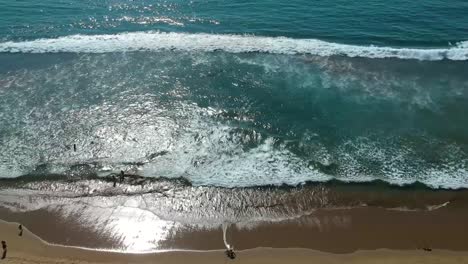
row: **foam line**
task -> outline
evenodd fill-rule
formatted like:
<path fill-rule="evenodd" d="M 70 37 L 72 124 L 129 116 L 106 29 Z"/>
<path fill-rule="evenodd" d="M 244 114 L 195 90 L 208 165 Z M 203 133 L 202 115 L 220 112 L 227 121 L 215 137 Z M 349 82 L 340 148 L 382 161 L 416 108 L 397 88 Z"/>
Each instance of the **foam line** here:
<path fill-rule="evenodd" d="M 39 39 L 30 41 L 16 42 L 11 41 L 0 43 L 0 52 L 9 53 L 56 53 L 61 52 L 84 53 L 100 53 L 134 51 L 156 51 L 169 50 L 210 52 L 219 51 L 234 53 L 256 52 L 278 54 L 308 54 L 322 56 L 338 55 L 352 57 L 379 58 L 391 58 L 425 60 L 468 60 L 468 41 L 460 42 L 455 46 L 444 48 L 432 48 L 428 49 L 418 48 L 403 48 L 353 45 L 334 43 L 313 39 L 297 39 L 282 37 L 267 37 L 247 35 L 224 35 L 200 33 L 196 34 L 184 33 L 168 33 L 149 31 L 151 32 L 133 32 L 110 35 L 73 35 L 50 39 Z"/>

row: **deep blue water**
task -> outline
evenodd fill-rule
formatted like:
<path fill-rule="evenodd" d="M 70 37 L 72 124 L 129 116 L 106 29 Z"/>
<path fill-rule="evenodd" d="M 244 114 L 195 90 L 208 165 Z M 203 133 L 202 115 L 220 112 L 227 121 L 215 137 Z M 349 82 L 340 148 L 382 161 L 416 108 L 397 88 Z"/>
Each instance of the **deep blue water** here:
<path fill-rule="evenodd" d="M 468 2 L 461 0 L 446 1 L 438 0 L 417 1 L 399 0 L 389 2 L 381 0 L 347 1 L 343 0 L 321 1 L 296 0 L 290 1 L 271 0 L 253 1 L 135 1 L 110 0 L 94 1 L 49 0 L 41 1 L 19 0 L 15 1 L 3 0 L 0 3 L 0 37 L 9 40 L 20 40 L 62 36 L 76 34 L 107 34 L 132 31 L 160 30 L 166 32 L 178 32 L 232 34 L 252 34 L 266 36 L 283 36 L 295 38 L 313 38 L 343 43 L 377 44 L 382 45 L 446 45 L 466 40 L 468 25 Z"/>
<path fill-rule="evenodd" d="M 121 1 L 0 1 L 0 177 L 58 173 L 75 176 L 96 172 L 103 175 L 122 170 L 147 176 L 185 177 L 197 185 L 246 186 L 284 183 L 294 185 L 309 181 L 336 179 L 347 181 L 364 181 L 379 179 L 397 184 L 420 181 L 432 187 L 468 188 L 468 11 L 467 1 L 342 1 Z M 76 170 L 75 164 L 86 164 Z"/>

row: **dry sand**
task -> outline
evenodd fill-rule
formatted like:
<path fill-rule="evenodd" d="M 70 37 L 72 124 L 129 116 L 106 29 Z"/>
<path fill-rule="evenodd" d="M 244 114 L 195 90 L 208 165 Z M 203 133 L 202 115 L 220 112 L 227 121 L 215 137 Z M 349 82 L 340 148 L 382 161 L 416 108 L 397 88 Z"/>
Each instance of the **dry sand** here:
<path fill-rule="evenodd" d="M 253 263 L 257 264 L 266 263 L 274 264 L 279 263 L 377 263 L 468 263 L 468 252 L 440 250 L 425 251 L 421 250 L 387 250 L 383 249 L 368 251 L 359 251 L 347 254 L 332 254 L 309 249 L 282 249 L 262 248 L 238 251 L 236 260 L 228 260 L 222 250 L 212 251 L 177 251 L 141 254 L 134 254 L 98 251 L 85 249 L 52 245 L 46 243 L 25 228 L 22 238 L 18 236 L 18 224 L 0 221 L 0 239 L 8 242 L 8 254 L 6 259 L 0 261 L 0 263 L 74 263 L 78 264 L 83 263 L 192 263 L 196 264 L 225 263 Z"/>

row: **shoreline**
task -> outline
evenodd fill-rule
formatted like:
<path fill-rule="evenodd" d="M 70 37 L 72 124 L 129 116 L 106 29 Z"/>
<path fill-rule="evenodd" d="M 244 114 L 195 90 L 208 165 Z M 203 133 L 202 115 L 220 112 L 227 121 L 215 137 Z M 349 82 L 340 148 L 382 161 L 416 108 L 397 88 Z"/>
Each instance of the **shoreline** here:
<path fill-rule="evenodd" d="M 466 222 L 468 224 L 468 213 L 461 204 L 450 205 L 430 211 L 405 211 L 368 207 L 348 209 L 318 210 L 309 215 L 275 222 L 267 221 L 248 224 L 244 223 L 230 224 L 227 229 L 227 243 L 233 245 L 236 250 L 247 250 L 264 247 L 271 248 L 300 248 L 332 253 L 347 254 L 362 250 L 377 250 L 383 248 L 395 250 L 420 250 L 424 248 L 431 248 L 463 252 L 468 250 Z M 0 206 L 0 214 L 2 219 L 9 222 L 18 222 L 46 241 L 52 244 L 119 252 L 166 252 L 176 250 L 201 251 L 224 250 L 223 231 L 221 226 L 212 227 L 184 224 L 177 224 L 152 218 L 142 220 L 147 214 L 139 214 L 139 209 L 133 209 L 125 215 L 117 214 L 108 218 L 103 217 L 93 225 L 75 215 L 65 216 L 58 211 L 49 211 L 42 209 L 30 212 L 13 212 Z M 119 216 L 125 220 L 125 225 L 119 225 L 120 221 Z M 154 225 L 158 229 L 149 229 Z"/>
<path fill-rule="evenodd" d="M 70 246 L 128 252 L 148 252 L 174 250 L 224 250 L 223 227 L 227 226 L 227 243 L 233 245 L 238 251 L 261 247 L 276 248 L 301 248 L 333 253 L 351 253 L 360 250 L 373 250 L 384 248 L 399 250 L 417 250 L 425 247 L 457 251 L 468 251 L 466 222 L 468 224 L 468 190 L 449 191 L 445 190 L 438 191 L 360 185 L 310 186 L 286 189 L 227 189 L 208 187 L 194 187 L 171 181 L 150 181 L 143 185 L 127 183 L 114 187 L 104 180 L 84 180 L 72 182 L 59 181 L 55 182 L 19 183 L 13 188 L 6 186 L 0 189 L 0 219 L 10 222 L 18 222 L 49 243 Z"/>
<path fill-rule="evenodd" d="M 201 251 L 172 251 L 152 253 L 143 253 L 139 254 L 102 251 L 48 244 L 25 228 L 22 237 L 18 237 L 18 224 L 0 220 L 0 229 L 1 239 L 8 242 L 8 254 L 5 263 L 19 264 L 24 263 L 33 263 L 37 264 L 48 263 L 60 263 L 64 264 L 73 263 L 77 264 L 94 263 L 166 263 L 171 264 L 186 261 L 193 263 L 225 263 L 229 262 L 248 263 L 310 263 L 311 261 L 331 263 L 370 263 L 385 260 L 385 263 L 468 263 L 468 251 L 458 252 L 446 250 L 433 250 L 429 252 L 420 250 L 391 250 L 387 249 L 367 250 L 360 250 L 352 253 L 340 254 L 333 254 L 310 249 L 294 248 L 259 248 L 236 251 L 237 256 L 236 260 L 228 260 L 224 254 L 223 250 Z"/>
<path fill-rule="evenodd" d="M 71 257 L 88 262 L 152 263 L 156 260 L 161 263 L 179 263 L 188 259 L 199 259 L 193 263 L 218 263 L 228 260 L 224 254 L 225 244 L 232 244 L 239 256 L 248 256 L 253 259 L 250 263 L 290 263 L 289 257 L 294 259 L 294 263 L 310 263 L 310 259 L 330 263 L 343 263 L 343 256 L 355 258 L 357 263 L 373 263 L 368 259 L 395 258 L 395 263 L 404 263 L 403 256 L 415 257 L 413 262 L 442 263 L 436 259 L 443 255 L 455 258 L 468 257 L 468 231 L 465 226 L 468 221 L 468 189 L 459 191 L 395 188 L 361 185 L 313 186 L 285 189 L 243 189 L 235 190 L 207 187 L 194 187 L 167 181 L 151 181 L 143 185 L 127 183 L 112 188 L 107 181 L 83 181 L 73 182 L 58 181 L 52 184 L 48 182 L 26 183 L 0 188 L 0 219 L 13 223 L 21 223 L 29 235 L 28 239 L 37 244 L 20 253 L 34 259 L 26 263 L 42 263 L 34 260 L 37 256 L 49 258 L 45 263 L 54 263 L 55 259 Z M 7 241 L 18 241 L 16 236 L 17 226 L 1 222 L 0 241 L 8 231 Z M 15 245 L 8 242 L 10 255 Z M 296 259 L 295 253 L 307 257 Z M 432 260 L 425 260 L 429 253 Z M 91 257 L 82 259 L 83 254 Z M 461 263 L 455 260 L 447 263 Z M 240 220 L 233 223 L 229 219 Z"/>
<path fill-rule="evenodd" d="M 468 191 L 468 186 L 462 185 L 455 187 L 445 187 L 442 185 L 431 185 L 418 180 L 399 183 L 377 179 L 349 181 L 335 178 L 330 178 L 332 179 L 320 181 L 309 180 L 295 184 L 286 184 L 288 183 L 276 184 L 253 185 L 239 186 L 209 185 L 200 185 L 200 187 L 210 187 L 229 190 L 230 189 L 281 189 L 285 190 L 306 187 L 322 186 L 328 188 L 344 188 L 369 187 L 387 190 L 393 190 L 402 191 L 409 190 L 439 192 L 464 192 Z M 46 172 L 24 174 L 16 177 L 4 177 L 0 176 L 0 184 L 6 187 L 13 187 L 30 183 L 37 183 L 51 181 L 58 181 L 77 182 L 89 180 L 95 180 L 112 184 L 114 176 L 118 178 L 121 174 L 115 171 L 104 174 L 94 170 L 91 166 L 97 165 L 93 163 L 91 164 L 75 164 L 65 173 L 44 173 Z M 172 182 L 179 185 L 193 186 L 189 178 L 183 177 L 145 176 L 132 171 L 124 174 L 124 183 L 132 185 L 149 184 L 157 182 Z M 81 170 L 88 170 L 84 175 L 74 175 L 72 170 Z M 135 166 L 141 166 L 141 164 L 132 164 Z M 71 175 L 74 179 L 69 179 Z"/>

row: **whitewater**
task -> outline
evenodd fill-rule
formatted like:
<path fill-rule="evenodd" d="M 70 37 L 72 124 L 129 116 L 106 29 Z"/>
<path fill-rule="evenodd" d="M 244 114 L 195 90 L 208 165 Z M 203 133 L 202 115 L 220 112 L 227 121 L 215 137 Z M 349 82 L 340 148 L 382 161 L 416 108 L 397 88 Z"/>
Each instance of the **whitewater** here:
<path fill-rule="evenodd" d="M 43 38 L 34 40 L 17 42 L 11 41 L 0 43 L 0 52 L 5 53 L 98 53 L 145 51 L 166 51 L 164 50 L 195 52 L 211 52 L 222 51 L 232 53 L 248 53 L 252 52 L 276 54 L 304 54 L 320 56 L 342 56 L 380 59 L 387 58 L 410 59 L 425 61 L 449 60 L 460 61 L 468 60 L 468 41 L 457 42 L 454 46 L 440 48 L 385 47 L 372 45 L 364 46 L 328 42 L 316 39 L 299 39 L 284 37 L 272 37 L 248 35 L 196 33 L 183 33 L 150 31 L 148 32 L 130 32 L 115 34 L 91 35 L 73 35 L 54 38 Z"/>

